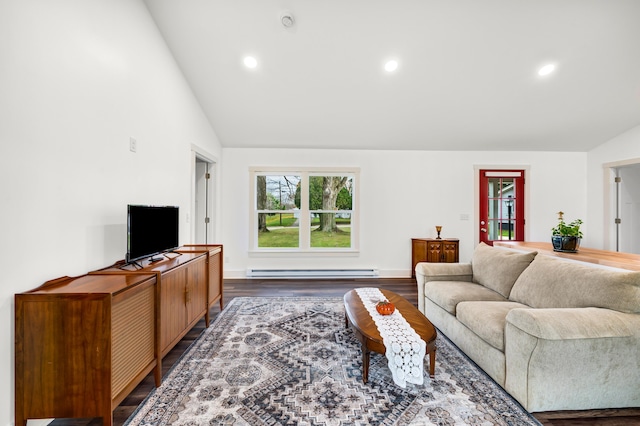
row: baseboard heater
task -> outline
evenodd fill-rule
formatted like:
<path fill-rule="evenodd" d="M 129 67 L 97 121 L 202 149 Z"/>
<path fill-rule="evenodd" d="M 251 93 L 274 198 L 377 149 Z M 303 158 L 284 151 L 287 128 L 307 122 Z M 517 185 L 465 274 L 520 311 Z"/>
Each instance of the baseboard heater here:
<path fill-rule="evenodd" d="M 379 276 L 378 269 L 247 269 L 247 277 L 256 278 L 374 278 Z"/>

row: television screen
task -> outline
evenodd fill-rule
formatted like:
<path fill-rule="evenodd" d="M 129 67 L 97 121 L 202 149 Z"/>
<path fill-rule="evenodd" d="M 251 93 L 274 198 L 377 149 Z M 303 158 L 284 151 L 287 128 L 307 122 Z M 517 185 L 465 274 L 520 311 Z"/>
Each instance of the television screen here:
<path fill-rule="evenodd" d="M 128 205 L 127 234 L 127 250 L 126 261 L 128 262 L 147 257 L 177 248 L 179 244 L 178 232 L 179 228 L 179 207 L 173 206 Z"/>

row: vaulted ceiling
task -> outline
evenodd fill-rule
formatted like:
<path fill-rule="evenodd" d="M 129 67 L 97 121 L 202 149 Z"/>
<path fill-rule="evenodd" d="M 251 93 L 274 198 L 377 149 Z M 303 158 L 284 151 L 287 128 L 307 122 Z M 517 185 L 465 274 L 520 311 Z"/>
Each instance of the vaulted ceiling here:
<path fill-rule="evenodd" d="M 145 0 L 148 8 L 224 147 L 367 149 L 586 151 L 640 124 L 640 0 Z M 555 71 L 543 78 L 537 72 L 545 64 L 555 64 Z M 249 55 L 257 61 L 256 68 L 247 68 L 242 61 Z M 397 69 L 390 73 L 383 68 L 389 60 L 397 60 Z M 283 14 L 293 17 L 293 25 L 287 28 L 281 23 Z"/>

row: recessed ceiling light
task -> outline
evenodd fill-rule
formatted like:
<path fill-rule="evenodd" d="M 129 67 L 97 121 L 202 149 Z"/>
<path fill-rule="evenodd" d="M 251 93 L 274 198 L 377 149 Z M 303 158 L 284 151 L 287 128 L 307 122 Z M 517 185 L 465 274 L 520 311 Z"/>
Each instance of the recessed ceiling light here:
<path fill-rule="evenodd" d="M 554 72 L 556 67 L 555 64 L 547 64 L 538 70 L 538 75 L 543 76 L 549 75 L 550 74 Z"/>
<path fill-rule="evenodd" d="M 249 68 L 256 68 L 257 66 L 257 61 L 254 57 L 250 56 L 246 56 L 243 61 L 245 66 Z"/>
<path fill-rule="evenodd" d="M 386 62 L 384 67 L 387 72 L 391 72 L 395 71 L 398 67 L 398 62 L 395 60 L 391 60 L 387 62 Z"/>

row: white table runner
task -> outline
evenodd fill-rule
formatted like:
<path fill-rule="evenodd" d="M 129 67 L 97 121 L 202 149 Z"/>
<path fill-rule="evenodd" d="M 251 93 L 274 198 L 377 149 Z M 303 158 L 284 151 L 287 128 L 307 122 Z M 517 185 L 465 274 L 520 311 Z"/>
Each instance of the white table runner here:
<path fill-rule="evenodd" d="M 424 380 L 423 375 L 424 358 L 426 353 L 426 344 L 397 309 L 390 315 L 382 315 L 378 313 L 375 306 L 377 302 L 387 299 L 378 288 L 358 288 L 356 292 L 374 321 L 386 347 L 386 356 L 388 360 L 388 365 L 393 377 L 394 382 L 404 389 L 407 382 L 422 385 Z"/>

